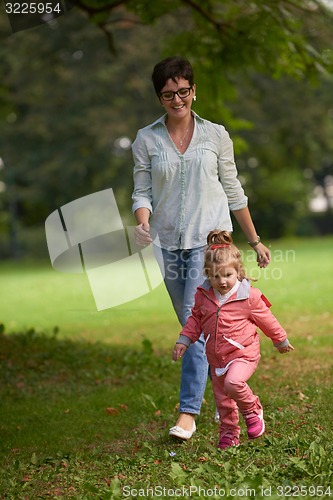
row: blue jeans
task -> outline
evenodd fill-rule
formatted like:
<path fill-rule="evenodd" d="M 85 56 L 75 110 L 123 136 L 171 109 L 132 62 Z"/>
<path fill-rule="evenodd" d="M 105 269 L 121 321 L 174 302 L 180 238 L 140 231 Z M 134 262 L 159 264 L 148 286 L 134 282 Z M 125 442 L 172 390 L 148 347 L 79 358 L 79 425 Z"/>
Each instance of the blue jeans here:
<path fill-rule="evenodd" d="M 204 257 L 204 247 L 194 249 L 169 251 L 162 248 L 163 261 L 165 276 L 164 281 L 180 324 L 184 326 L 194 304 L 194 297 L 197 287 L 202 284 L 205 278 L 203 271 Z M 179 412 L 194 414 L 199 414 L 206 386 L 208 371 L 208 364 L 205 352 L 205 345 L 202 333 L 199 340 L 189 346 L 183 357 L 180 390 L 180 401 Z"/>

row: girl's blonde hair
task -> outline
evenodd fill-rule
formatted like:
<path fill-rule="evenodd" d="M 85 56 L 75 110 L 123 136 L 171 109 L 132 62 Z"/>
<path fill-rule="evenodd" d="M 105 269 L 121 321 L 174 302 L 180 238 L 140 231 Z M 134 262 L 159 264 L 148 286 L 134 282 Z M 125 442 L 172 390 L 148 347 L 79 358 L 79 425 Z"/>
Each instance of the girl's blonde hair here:
<path fill-rule="evenodd" d="M 241 282 L 246 276 L 246 275 L 241 258 L 241 254 L 237 247 L 234 244 L 231 235 L 226 231 L 221 231 L 216 229 L 210 232 L 207 237 L 207 245 L 205 253 L 204 269 L 206 274 L 208 274 L 208 270 L 215 264 L 227 264 L 235 268 L 238 274 L 238 278 Z"/>

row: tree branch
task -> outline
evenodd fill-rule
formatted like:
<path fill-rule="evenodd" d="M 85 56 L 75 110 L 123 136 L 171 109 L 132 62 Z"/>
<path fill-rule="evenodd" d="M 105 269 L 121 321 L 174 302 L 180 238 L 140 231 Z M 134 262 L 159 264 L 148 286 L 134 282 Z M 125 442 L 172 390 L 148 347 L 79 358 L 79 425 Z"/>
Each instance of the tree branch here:
<path fill-rule="evenodd" d="M 228 28 L 235 29 L 232 25 L 225 23 L 220 21 L 220 22 L 216 21 L 215 17 L 212 15 L 206 10 L 205 10 L 198 4 L 193 0 L 182 0 L 183 2 L 184 3 L 191 7 L 194 11 L 196 11 L 219 31 L 223 31 L 223 28 Z"/>
<path fill-rule="evenodd" d="M 101 7 L 92 7 L 87 5 L 80 0 L 72 0 L 72 3 L 77 6 L 81 9 L 86 12 L 90 15 L 99 14 L 97 13 L 107 12 L 112 10 L 122 5 L 126 5 L 127 1 L 128 0 L 117 0 L 106 5 Z"/>

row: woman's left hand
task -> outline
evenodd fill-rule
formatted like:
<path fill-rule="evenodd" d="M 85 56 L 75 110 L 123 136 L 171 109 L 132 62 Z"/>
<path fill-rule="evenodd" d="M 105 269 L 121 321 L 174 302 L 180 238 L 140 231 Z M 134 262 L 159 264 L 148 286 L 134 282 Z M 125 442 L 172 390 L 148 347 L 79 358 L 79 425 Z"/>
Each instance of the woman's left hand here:
<path fill-rule="evenodd" d="M 257 254 L 257 258 L 258 266 L 261 268 L 266 268 L 270 261 L 270 250 L 264 245 L 260 242 L 254 248 Z"/>

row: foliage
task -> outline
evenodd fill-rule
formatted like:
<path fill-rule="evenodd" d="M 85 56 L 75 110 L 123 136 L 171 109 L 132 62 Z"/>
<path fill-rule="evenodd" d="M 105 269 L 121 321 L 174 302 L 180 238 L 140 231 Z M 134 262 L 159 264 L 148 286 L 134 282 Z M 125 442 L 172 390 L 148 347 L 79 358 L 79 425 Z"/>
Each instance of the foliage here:
<path fill-rule="evenodd" d="M 322 1 L 296 0 L 292 2 L 288 0 L 268 1 L 256 0 L 250 3 L 243 0 L 237 2 L 216 0 L 185 0 L 178 2 L 168 0 L 156 2 L 148 0 L 125 0 L 115 3 L 111 0 L 81 0 L 74 3 L 90 16 L 91 21 L 103 27 L 103 32 L 108 34 L 116 54 L 116 26 L 125 20 L 129 23 L 143 22 L 145 24 L 157 25 L 162 18 L 169 28 L 162 36 L 165 56 L 174 53 L 186 54 L 193 64 L 199 85 L 206 92 L 199 97 L 198 109 L 209 119 L 225 122 L 228 113 L 225 102 L 234 94 L 234 77 L 239 74 L 243 79 L 248 69 L 277 78 L 286 75 L 298 79 L 306 78 L 315 79 L 323 72 L 333 72 L 333 52 L 330 45 L 332 12 Z M 103 14 L 103 22 L 95 17 Z M 169 19 L 174 20 L 171 28 Z"/>
<path fill-rule="evenodd" d="M 125 66 L 119 61 L 113 61 L 105 46 L 103 36 L 91 26 L 83 24 L 82 16 L 69 14 L 54 25 L 44 25 L 30 32 L 22 32 L 6 38 L 0 49 L 2 73 L 4 77 L 2 84 L 9 92 L 6 108 L 2 110 L 1 135 L 1 155 L 5 163 L 4 178 L 19 216 L 20 222 L 27 226 L 42 222 L 50 212 L 73 199 L 110 186 L 114 187 L 121 208 L 127 205 L 130 189 L 123 180 L 131 177 L 131 156 L 128 149 L 119 147 L 119 138 L 128 136 L 131 141 L 141 112 L 140 106 L 131 113 L 125 112 L 129 96 L 145 99 L 146 88 L 140 89 L 135 74 L 136 56 L 135 51 Z"/>
<path fill-rule="evenodd" d="M 245 1 L 231 2 L 223 2 L 219 0 L 206 0 L 198 2 L 194 0 L 149 2 L 149 0 L 125 0 L 115 3 L 111 0 L 81 0 L 73 3 L 90 15 L 93 20 L 103 12 L 104 19 L 101 24 L 104 28 L 110 26 L 111 31 L 116 22 L 124 22 L 129 13 L 133 13 L 132 23 L 138 20 L 151 25 L 163 16 L 170 15 L 177 21 L 182 18 L 182 30 L 179 36 L 179 47 L 194 56 L 198 53 L 198 59 L 208 67 L 222 62 L 227 69 L 247 66 L 259 68 L 275 75 L 285 73 L 296 76 L 302 75 L 306 71 L 317 72 L 319 68 L 332 69 L 332 53 L 329 57 L 328 47 L 318 46 L 319 30 L 323 30 L 330 31 L 329 19 L 331 12 L 322 1 L 290 0 L 268 1 L 256 0 L 250 3 Z M 314 28 L 318 30 L 315 34 L 318 38 L 314 41 Z"/>
<path fill-rule="evenodd" d="M 222 452 L 216 449 L 217 425 L 212 421 L 213 405 L 210 388 L 206 395 L 207 402 L 198 421 L 198 431 L 190 442 L 181 444 L 168 438 L 167 429 L 175 415 L 172 408 L 179 371 L 171 368 L 169 354 L 156 355 L 149 341 L 145 341 L 140 349 L 119 349 L 101 344 L 85 343 L 58 339 L 56 334 L 38 334 L 31 329 L 22 333 L 1 334 L 1 390 L 2 410 L 0 459 L 2 463 L 0 494 L 8 498 L 123 498 L 129 491 L 132 497 L 147 489 L 156 494 L 177 489 L 185 494 L 191 488 L 194 498 L 199 497 L 198 491 L 216 490 L 216 495 L 210 494 L 213 498 L 226 497 L 244 496 L 244 491 L 258 495 L 265 490 L 267 496 L 274 499 L 296 487 L 303 488 L 303 498 L 319 498 L 324 490 L 326 499 L 333 486 L 331 403 L 332 392 L 326 342 L 310 354 L 299 352 L 297 362 L 276 360 L 266 353 L 263 368 L 252 382 L 264 401 L 267 429 L 265 436 L 252 443 L 243 438 L 241 447 Z M 321 364 L 320 376 L 309 379 L 315 362 Z M 269 382 L 276 370 L 280 371 L 278 384 L 272 389 Z M 298 370 L 298 362 L 302 362 L 302 370 Z"/>
<path fill-rule="evenodd" d="M 332 150 L 332 113 L 311 113 L 304 124 L 301 99 L 293 114 L 291 144 L 288 135 L 289 108 L 294 106 L 295 96 L 307 95 L 307 109 L 314 110 L 319 101 L 330 107 L 331 80 L 325 75 L 332 69 L 331 31 L 332 12 L 319 1 L 296 0 L 235 2 L 185 0 L 181 2 L 140 0 L 108 1 L 87 0 L 78 2 L 70 12 L 42 26 L 10 35 L 5 16 L 0 17 L 0 71 L 3 76 L 0 85 L 0 152 L 5 168 L 0 167 L 0 251 L 2 256 L 18 255 L 20 248 L 28 245 L 24 230 L 43 225 L 45 218 L 58 207 L 79 197 L 111 186 L 124 219 L 130 219 L 130 197 L 132 189 L 132 161 L 129 145 L 139 129 L 159 116 L 161 108 L 153 93 L 150 78 L 152 67 L 160 57 L 176 53 L 190 58 L 194 66 L 198 90 L 195 111 L 207 118 L 224 124 L 231 134 L 250 196 L 261 234 L 271 235 L 277 211 L 281 214 L 274 236 L 294 231 L 298 221 L 307 211 L 307 198 L 317 180 L 317 174 L 312 179 L 304 178 L 302 171 L 312 169 L 323 179 Z M 260 173 L 255 173 L 248 166 L 248 160 L 253 157 L 259 161 Z M 303 78 L 320 85 L 304 92 Z M 269 130 L 270 142 L 263 144 L 259 139 L 263 130 Z M 272 168 L 276 169 L 274 184 L 265 182 Z M 265 209 L 272 198 L 271 210 Z M 106 33 L 112 50 L 105 41 Z M 274 114 L 271 107 L 275 96 Z M 305 148 L 298 148 L 301 140 Z"/>
<path fill-rule="evenodd" d="M 251 130 L 244 131 L 242 135 L 249 146 L 247 151 L 238 156 L 238 167 L 250 201 L 253 218 L 266 236 L 276 238 L 284 234 L 294 234 L 300 231 L 304 222 L 304 217 L 308 212 L 308 205 L 315 184 L 321 186 L 328 199 L 328 206 L 333 206 L 326 184 L 333 172 L 333 122 L 331 114 L 331 103 L 330 90 L 332 83 L 332 77 L 323 78 L 320 85 L 314 87 L 307 81 L 296 82 L 286 77 L 275 81 L 252 74 L 250 78 L 251 84 L 246 87 L 238 86 L 240 95 L 238 100 L 230 105 L 236 114 L 242 113 L 243 117 L 256 124 Z"/>

